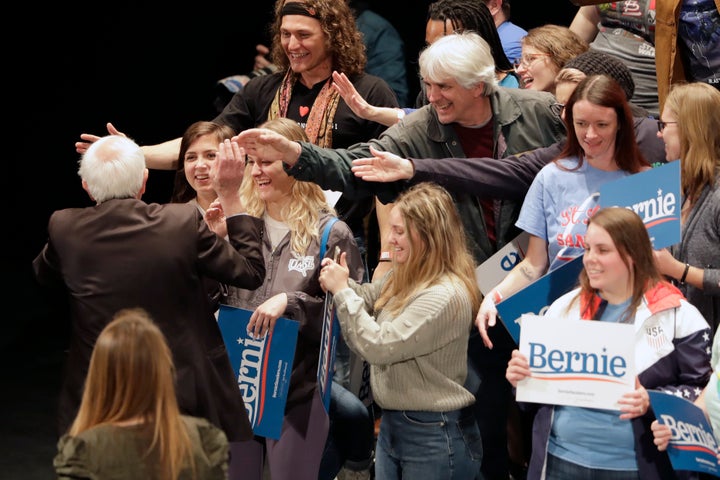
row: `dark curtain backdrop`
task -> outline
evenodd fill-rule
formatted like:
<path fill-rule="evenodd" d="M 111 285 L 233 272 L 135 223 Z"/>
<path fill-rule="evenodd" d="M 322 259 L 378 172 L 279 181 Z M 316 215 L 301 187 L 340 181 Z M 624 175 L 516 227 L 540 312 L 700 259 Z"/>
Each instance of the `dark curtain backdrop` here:
<path fill-rule="evenodd" d="M 18 5 L 20 13 L 7 19 L 17 24 L 19 33 L 4 41 L 10 62 L 5 64 L 6 104 L 11 106 L 7 121 L 20 130 L 8 136 L 4 145 L 13 202 L 5 208 L 11 248 L 4 255 L 11 286 L 5 304 L 10 306 L 0 348 L 25 334 L 63 335 L 67 331 L 61 304 L 44 302 L 33 283 L 29 265 L 46 240 L 46 225 L 52 210 L 90 204 L 76 173 L 78 157 L 73 147 L 81 132 L 104 134 L 108 120 L 143 145 L 178 137 L 191 122 L 214 117 L 215 82 L 224 76 L 250 71 L 257 42 L 268 42 L 266 27 L 271 14 L 273 1 L 198 2 L 189 8 L 176 3 L 158 6 L 157 2 L 130 2 L 101 6 L 94 2 L 56 2 L 47 8 L 28 1 Z M 424 31 L 428 0 L 370 1 L 373 9 L 390 20 L 405 38 L 411 99 L 418 91 L 416 55 L 424 45 Z M 545 23 L 568 24 L 577 9 L 567 0 L 545 2 L 513 0 L 513 21 L 527 29 Z M 173 173 L 152 171 L 146 200 L 164 202 L 169 199 Z"/>

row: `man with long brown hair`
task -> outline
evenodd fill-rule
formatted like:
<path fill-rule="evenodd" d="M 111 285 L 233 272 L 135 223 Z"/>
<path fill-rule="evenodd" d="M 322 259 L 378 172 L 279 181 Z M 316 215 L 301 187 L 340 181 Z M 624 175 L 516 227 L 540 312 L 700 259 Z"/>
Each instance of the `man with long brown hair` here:
<path fill-rule="evenodd" d="M 322 147 L 345 148 L 356 143 L 379 137 L 386 127 L 381 124 L 363 119 L 355 115 L 332 86 L 332 71 L 338 71 L 348 76 L 359 93 L 374 106 L 399 107 L 394 93 L 385 81 L 378 77 L 364 73 L 367 61 L 364 46 L 352 12 L 346 1 L 320 0 L 288 1 L 277 0 L 274 7 L 275 15 L 271 28 L 272 38 L 271 54 L 273 63 L 279 67 L 277 72 L 252 78 L 230 101 L 214 121 L 231 127 L 238 133 L 273 118 L 286 117 L 296 121 L 304 128 L 311 142 Z M 340 217 L 350 225 L 357 239 L 362 242 L 365 238 L 363 220 L 373 208 L 373 197 L 370 195 L 362 199 L 347 200 L 343 195 L 335 206 Z M 159 144 L 142 146 L 148 168 L 169 170 L 176 167 L 181 138 L 177 138 Z M 81 141 L 76 143 L 77 153 L 82 153 L 99 137 L 89 134 L 81 134 Z M 111 124 L 107 124 L 109 132 L 115 134 L 121 133 Z"/>

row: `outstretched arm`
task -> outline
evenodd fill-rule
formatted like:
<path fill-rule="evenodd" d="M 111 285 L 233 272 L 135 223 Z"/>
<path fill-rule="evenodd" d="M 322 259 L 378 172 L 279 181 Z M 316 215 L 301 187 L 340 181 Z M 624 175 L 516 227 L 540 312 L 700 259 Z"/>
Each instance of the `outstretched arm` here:
<path fill-rule="evenodd" d="M 547 249 L 548 245 L 546 241 L 539 237 L 530 234 L 527 253 L 524 259 L 513 268 L 504 279 L 485 296 L 476 318 L 476 325 L 485 345 L 490 348 L 494 347 L 486 330 L 490 327 L 495 326 L 497 319 L 497 311 L 496 304 L 505 298 L 519 291 L 546 273 L 548 265 Z"/>
<path fill-rule="evenodd" d="M 352 170 L 355 176 L 363 180 L 373 182 L 389 182 L 408 179 L 412 178 L 414 171 L 413 164 L 411 160 L 403 158 L 389 152 L 377 151 L 372 145 L 369 150 L 373 157 L 354 159 L 352 162 Z"/>
<path fill-rule="evenodd" d="M 181 139 L 177 138 L 169 141 L 154 145 L 140 147 L 144 154 L 147 167 L 152 169 L 167 170 L 172 170 L 177 168 Z M 75 146 L 77 153 L 84 154 L 92 143 L 93 143 L 102 137 L 92 134 L 84 133 L 80 135 L 82 141 L 76 142 Z M 127 136 L 115 128 L 113 124 L 108 121 L 107 128 L 109 134 L 114 135 Z"/>
<path fill-rule="evenodd" d="M 562 144 L 557 143 L 550 146 L 499 159 L 491 158 L 453 158 L 437 159 L 433 158 L 415 159 L 406 159 L 390 153 L 377 151 L 371 148 L 373 157 L 354 159 L 352 168 L 354 175 L 368 182 L 390 182 L 400 180 L 411 180 L 412 184 L 426 181 L 433 181 L 454 192 L 458 192 L 476 194 L 480 191 L 485 196 L 501 199 L 522 200 L 538 172 L 547 164 L 557 157 L 562 148 Z"/>
<path fill-rule="evenodd" d="M 260 157 L 267 161 L 280 161 L 291 166 L 295 165 L 300 156 L 301 148 L 299 143 L 288 139 L 284 136 L 269 129 L 257 128 L 245 130 L 231 139 L 232 142 L 243 148 L 248 155 Z"/>
<path fill-rule="evenodd" d="M 146 164 L 148 168 L 162 170 L 173 170 L 177 168 L 178 164 L 178 158 L 180 151 L 181 137 L 158 144 L 143 146 L 141 147 L 145 156 Z"/>
<path fill-rule="evenodd" d="M 76 152 L 83 156 L 91 144 L 95 142 L 101 138 L 101 136 L 86 133 L 82 133 L 80 136 L 81 140 L 83 140 L 75 143 Z M 115 128 L 112 123 L 108 122 L 106 126 L 109 135 L 117 135 L 121 136 L 126 137 L 126 135 Z"/>
<path fill-rule="evenodd" d="M 550 146 L 499 159 L 489 158 L 460 158 L 449 161 L 439 161 L 431 159 L 412 159 L 414 168 L 413 184 L 425 181 L 434 181 L 451 191 L 476 194 L 481 191 L 483 196 L 509 200 L 523 200 L 537 173 L 547 164 L 557 157 L 563 147 L 559 142 Z"/>
<path fill-rule="evenodd" d="M 346 198 L 364 198 L 377 195 L 385 203 L 393 200 L 402 186 L 391 184 L 380 186 L 376 183 L 364 182 L 356 178 L 351 169 L 353 159 L 365 157 L 372 155 L 371 146 L 383 140 L 371 140 L 371 143 L 358 143 L 347 149 L 335 149 L 319 147 L 308 142 L 299 142 L 291 141 L 278 133 L 265 129 L 248 129 L 231 139 L 243 147 L 249 155 L 260 155 L 267 160 L 283 162 L 286 173 L 302 181 L 311 181 L 326 189 L 342 192 Z"/>
<path fill-rule="evenodd" d="M 344 73 L 333 72 L 333 87 L 340 95 L 354 114 L 363 119 L 376 122 L 386 126 L 391 126 L 398 122 L 404 116 L 404 112 L 402 109 L 387 107 L 382 107 L 371 105 L 364 99 Z"/>

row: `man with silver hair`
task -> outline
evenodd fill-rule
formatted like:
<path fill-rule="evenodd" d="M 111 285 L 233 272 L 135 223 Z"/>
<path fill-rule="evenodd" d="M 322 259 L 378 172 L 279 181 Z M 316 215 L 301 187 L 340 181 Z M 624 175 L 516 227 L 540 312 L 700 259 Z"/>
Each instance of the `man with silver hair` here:
<path fill-rule="evenodd" d="M 469 31 L 444 36 L 426 48 L 420 55 L 420 73 L 426 88 L 429 104 L 410 114 L 375 139 L 343 149 L 320 148 L 305 142 L 292 142 L 273 132 L 261 129 L 246 130 L 235 139 L 251 156 L 255 151 L 283 161 L 289 174 L 301 180 L 316 182 L 324 188 L 341 191 L 349 198 L 373 193 L 384 202 L 391 202 L 406 186 L 405 182 L 385 183 L 364 182 L 355 177 L 351 169 L 353 159 L 372 157 L 379 151 L 387 151 L 406 158 L 436 158 L 440 161 L 447 157 L 504 157 L 552 144 L 564 137 L 565 129 L 559 117 L 551 108 L 556 99 L 549 93 L 497 87 L 495 67 L 489 45 L 477 34 Z M 512 400 L 511 388 L 503 375 L 514 343 L 506 330 L 494 329 L 493 350 L 485 348 L 476 330 L 471 336 L 468 351 L 468 387 L 476 394 L 475 410 L 487 457 L 507 466 L 507 413 Z M 484 197 L 482 191 L 475 194 L 458 193 L 453 196 L 466 230 L 468 243 L 477 263 L 481 264 L 520 233 L 515 226 L 521 203 Z"/>
<path fill-rule="evenodd" d="M 82 156 L 78 172 L 84 188 L 96 205 L 58 210 L 51 215 L 47 227 L 48 241 L 33 262 L 33 270 L 38 284 L 63 293 L 70 307 L 72 329 L 59 399 L 57 432 L 64 435 L 77 413 L 94 344 L 100 332 L 120 308 L 140 307 L 148 312 L 166 336 L 178 372 L 176 390 L 179 406 L 187 414 L 206 418 L 225 432 L 233 452 L 230 469 L 244 471 L 252 469 L 254 457 L 246 452 L 253 433 L 226 348 L 203 283 L 203 277 L 240 288 L 255 289 L 262 285 L 265 269 L 262 247 L 263 220 L 246 214 L 239 192 L 245 172 L 245 158 L 231 143 L 221 144 L 213 170 L 212 183 L 227 219 L 228 242 L 211 231 L 197 208 L 190 203 L 148 204 L 142 200 L 148 178 L 145 158 L 140 146 L 130 139 L 119 135 L 108 135 L 95 141 Z"/>

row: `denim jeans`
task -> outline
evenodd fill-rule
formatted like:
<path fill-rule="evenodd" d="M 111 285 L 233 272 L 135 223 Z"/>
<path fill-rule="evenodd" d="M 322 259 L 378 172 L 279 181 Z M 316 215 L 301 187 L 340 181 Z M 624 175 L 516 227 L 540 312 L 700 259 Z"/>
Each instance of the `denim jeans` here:
<path fill-rule="evenodd" d="M 615 470 L 607 470 L 588 468 L 559 458 L 552 455 L 548 454 L 547 461 L 546 476 L 546 480 L 640 480 L 639 471 Z"/>
<path fill-rule="evenodd" d="M 468 407 L 463 409 L 445 412 L 383 410 L 376 450 L 375 475 L 377 479 L 388 480 L 410 479 L 417 480 L 466 480 L 475 478 L 479 475 L 483 452 L 480 434 L 472 409 Z"/>

